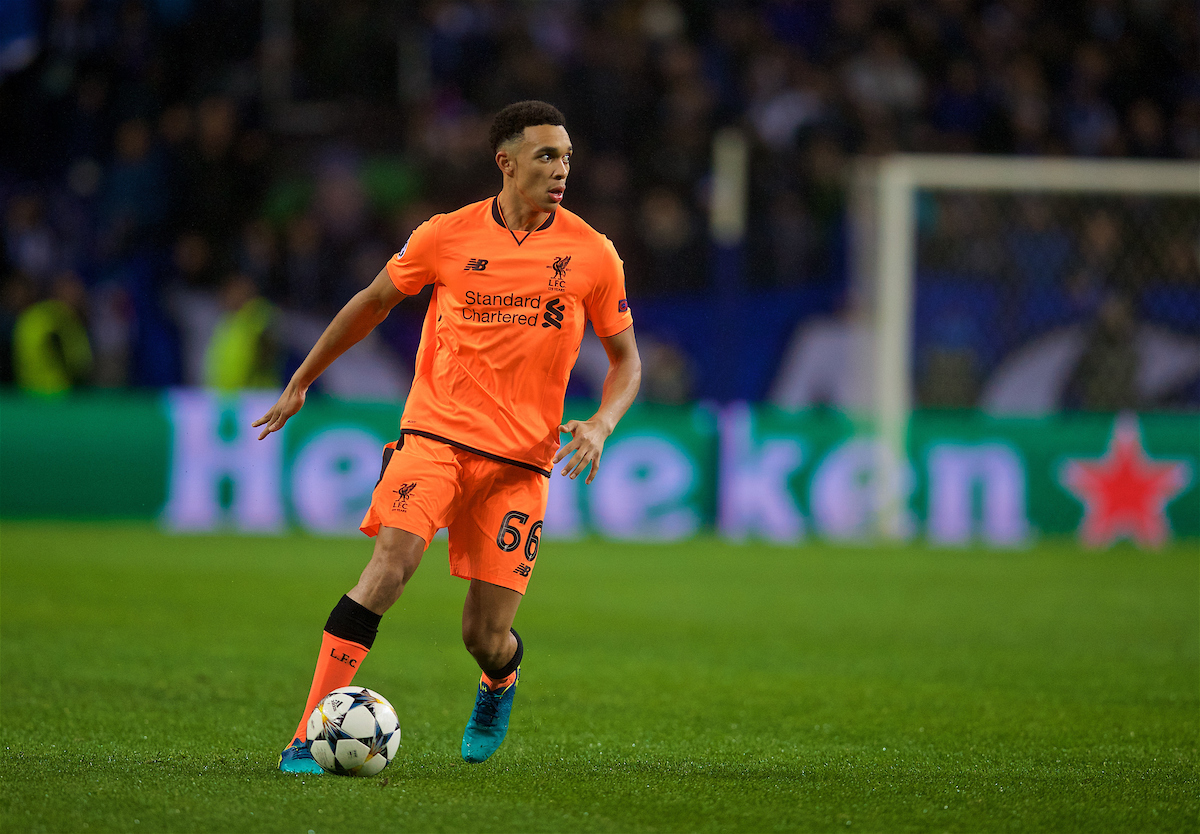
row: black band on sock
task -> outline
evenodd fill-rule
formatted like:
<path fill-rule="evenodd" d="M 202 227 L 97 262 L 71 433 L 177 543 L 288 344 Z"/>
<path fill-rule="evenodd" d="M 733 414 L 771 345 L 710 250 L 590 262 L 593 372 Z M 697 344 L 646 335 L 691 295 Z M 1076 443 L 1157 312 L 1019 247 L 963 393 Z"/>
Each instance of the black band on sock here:
<path fill-rule="evenodd" d="M 382 615 L 373 612 L 344 594 L 330 614 L 324 630 L 333 636 L 354 642 L 370 650 L 376 636 Z"/>
<path fill-rule="evenodd" d="M 511 660 L 502 668 L 495 670 L 483 670 L 485 675 L 493 681 L 500 681 L 507 677 L 517 669 L 521 662 L 523 654 L 523 643 L 519 635 L 515 630 L 510 628 L 511 632 L 516 639 L 517 645 L 515 652 Z"/>

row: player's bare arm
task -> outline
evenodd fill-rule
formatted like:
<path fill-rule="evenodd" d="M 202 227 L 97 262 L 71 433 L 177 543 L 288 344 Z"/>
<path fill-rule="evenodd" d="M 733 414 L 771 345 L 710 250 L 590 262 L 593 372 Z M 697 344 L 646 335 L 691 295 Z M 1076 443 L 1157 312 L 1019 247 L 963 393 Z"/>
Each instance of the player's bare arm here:
<path fill-rule="evenodd" d="M 308 388 L 333 361 L 364 338 L 385 319 L 393 307 L 406 297 L 394 286 L 385 268 L 381 270 L 371 284 L 359 292 L 338 312 L 292 377 L 277 401 L 263 417 L 253 423 L 253 427 L 264 426 L 258 439 L 262 440 L 270 433 L 280 430 L 291 416 L 298 412 L 304 404 Z"/>
<path fill-rule="evenodd" d="M 585 482 L 590 484 L 597 474 L 605 442 L 636 397 L 640 385 L 641 365 L 632 326 L 617 334 L 600 338 L 609 359 L 609 369 L 605 379 L 600 407 L 592 417 L 584 421 L 572 420 L 561 426 L 559 431 L 572 434 L 572 440 L 561 447 L 552 462 L 568 461 L 560 473 L 574 480 L 591 466 Z"/>

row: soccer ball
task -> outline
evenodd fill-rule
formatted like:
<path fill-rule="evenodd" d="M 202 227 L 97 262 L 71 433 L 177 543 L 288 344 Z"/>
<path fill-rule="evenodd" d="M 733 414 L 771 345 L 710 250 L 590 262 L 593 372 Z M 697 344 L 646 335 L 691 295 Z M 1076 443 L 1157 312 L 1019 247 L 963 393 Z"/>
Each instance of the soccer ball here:
<path fill-rule="evenodd" d="M 349 686 L 333 690 L 313 710 L 307 723 L 307 736 L 311 743 L 311 755 L 325 771 L 333 774 L 368 777 L 378 774 L 396 755 L 402 737 L 396 712 L 389 702 L 376 692 L 361 686 Z"/>

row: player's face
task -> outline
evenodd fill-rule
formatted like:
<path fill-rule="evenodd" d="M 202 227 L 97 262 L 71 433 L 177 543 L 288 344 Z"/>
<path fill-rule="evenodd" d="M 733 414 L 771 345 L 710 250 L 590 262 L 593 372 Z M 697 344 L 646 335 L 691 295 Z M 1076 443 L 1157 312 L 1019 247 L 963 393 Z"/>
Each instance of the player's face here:
<path fill-rule="evenodd" d="M 563 199 L 573 149 L 568 134 L 563 126 L 539 125 L 524 128 L 524 138 L 512 154 L 513 174 L 518 192 L 526 202 L 541 212 L 552 212 Z"/>

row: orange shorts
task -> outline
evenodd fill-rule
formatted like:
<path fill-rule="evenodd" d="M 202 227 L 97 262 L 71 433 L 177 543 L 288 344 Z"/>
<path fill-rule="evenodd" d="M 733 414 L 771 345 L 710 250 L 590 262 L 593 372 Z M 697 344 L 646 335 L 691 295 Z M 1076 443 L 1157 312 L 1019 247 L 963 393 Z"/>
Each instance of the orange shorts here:
<path fill-rule="evenodd" d="M 536 559 L 548 496 L 548 477 L 508 463 L 497 462 L 447 444 L 408 433 L 385 447 L 383 469 L 360 529 L 369 536 L 376 536 L 381 526 L 397 528 L 419 535 L 428 545 L 439 528 L 448 527 L 451 574 L 468 579 L 477 579 L 524 593 Z"/>

